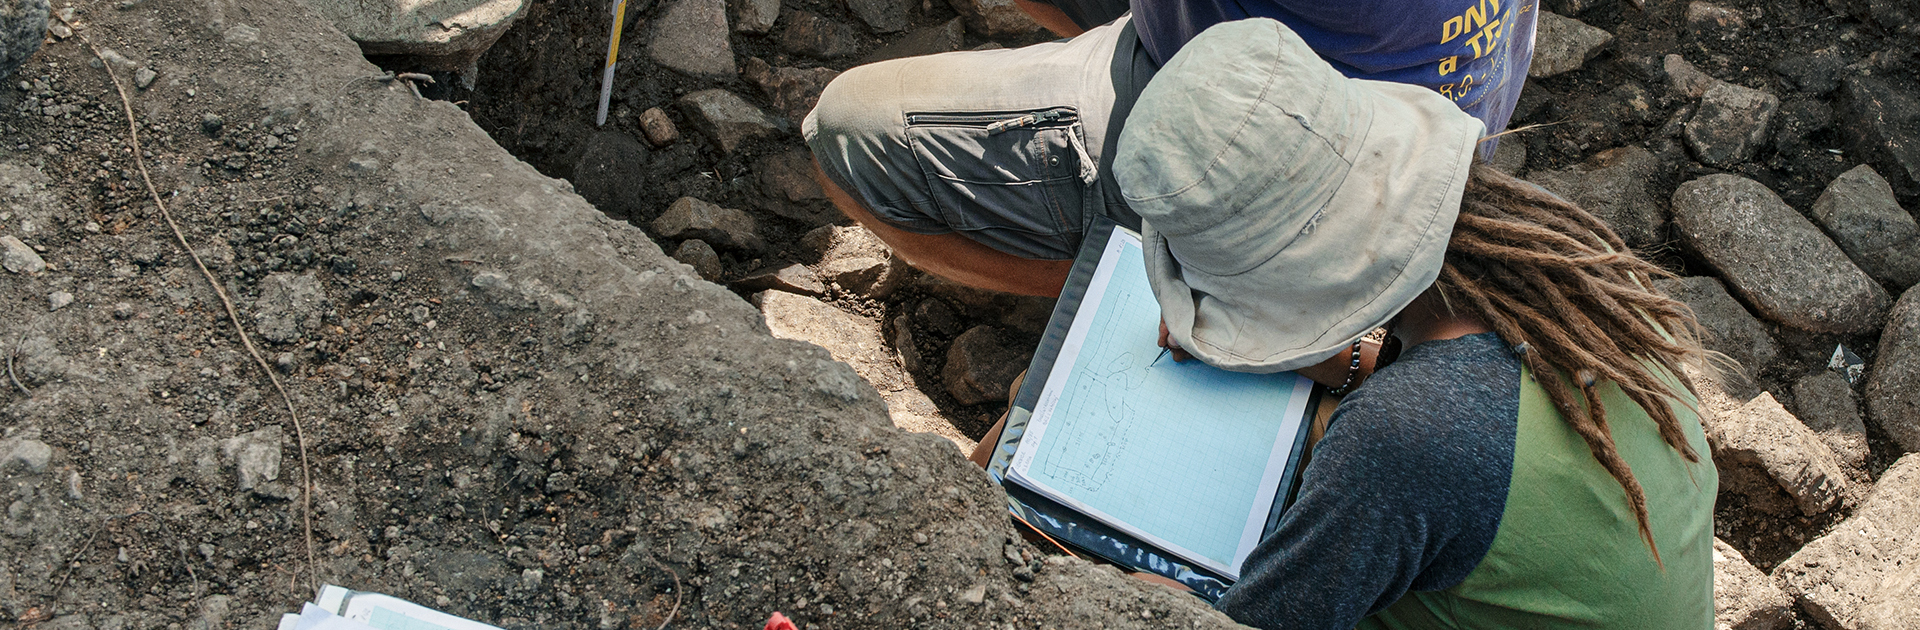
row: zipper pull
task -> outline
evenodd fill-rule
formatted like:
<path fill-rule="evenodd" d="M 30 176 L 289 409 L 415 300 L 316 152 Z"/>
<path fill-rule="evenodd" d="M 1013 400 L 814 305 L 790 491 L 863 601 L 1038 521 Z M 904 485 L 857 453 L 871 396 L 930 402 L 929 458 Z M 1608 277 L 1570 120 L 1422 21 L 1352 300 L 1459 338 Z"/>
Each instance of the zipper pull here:
<path fill-rule="evenodd" d="M 1062 113 L 1056 109 L 1048 111 L 1025 115 L 1014 118 L 999 121 L 989 124 L 986 128 L 988 135 L 994 135 L 1012 129 L 1031 126 L 1044 122 L 1056 121 Z"/>

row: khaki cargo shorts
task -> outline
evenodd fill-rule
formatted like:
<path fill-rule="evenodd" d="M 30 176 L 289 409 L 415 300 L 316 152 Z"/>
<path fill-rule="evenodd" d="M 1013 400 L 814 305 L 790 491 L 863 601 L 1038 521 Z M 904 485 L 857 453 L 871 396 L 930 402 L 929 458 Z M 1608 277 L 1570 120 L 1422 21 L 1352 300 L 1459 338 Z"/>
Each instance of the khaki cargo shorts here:
<path fill-rule="evenodd" d="M 924 234 L 959 233 L 1003 252 L 1030 259 L 1061 260 L 1075 257 L 1082 235 L 1096 216 L 1106 216 L 1137 230 L 1140 219 L 1125 206 L 1110 175 L 1114 142 L 1126 115 L 1154 67 L 1134 33 L 1129 15 L 1074 38 L 1015 49 L 957 52 L 887 61 L 853 68 L 831 82 L 801 126 L 804 137 L 827 176 L 880 219 L 909 232 Z"/>

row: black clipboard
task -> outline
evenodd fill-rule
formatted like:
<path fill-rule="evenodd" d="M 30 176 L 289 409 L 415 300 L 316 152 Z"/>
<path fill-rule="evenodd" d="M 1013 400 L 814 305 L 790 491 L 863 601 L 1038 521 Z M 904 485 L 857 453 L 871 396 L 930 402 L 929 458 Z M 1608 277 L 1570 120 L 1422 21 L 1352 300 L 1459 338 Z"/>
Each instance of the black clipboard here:
<path fill-rule="evenodd" d="M 1061 542 L 1130 570 L 1160 575 L 1179 582 L 1207 601 L 1217 601 L 1233 581 L 1204 567 L 1198 567 L 1016 484 L 1006 483 L 1005 475 L 1053 367 L 1107 243 L 1118 225 L 1102 216 L 1087 230 L 1067 281 L 1027 371 L 1027 376 L 1008 411 L 1006 422 L 986 469 L 993 481 L 1005 489 L 1011 514 Z M 1305 425 L 1297 434 L 1277 493 L 1262 534 L 1263 539 L 1276 531 L 1281 516 L 1297 495 L 1308 431 Z M 1306 406 L 1309 421 L 1325 394 L 1325 386 L 1314 385 Z"/>

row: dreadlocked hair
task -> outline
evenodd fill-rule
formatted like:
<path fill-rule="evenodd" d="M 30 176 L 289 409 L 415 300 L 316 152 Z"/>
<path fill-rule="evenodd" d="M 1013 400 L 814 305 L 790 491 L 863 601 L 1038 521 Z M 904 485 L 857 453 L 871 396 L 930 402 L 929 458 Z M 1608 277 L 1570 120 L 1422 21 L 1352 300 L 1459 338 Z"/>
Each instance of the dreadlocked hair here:
<path fill-rule="evenodd" d="M 1661 438 L 1689 462 L 1701 461 L 1688 442 L 1671 404 L 1675 394 L 1661 377 L 1681 375 L 1680 364 L 1702 358 L 1699 326 L 1690 308 L 1653 288 L 1650 280 L 1674 275 L 1634 255 L 1611 227 L 1581 208 L 1483 164 L 1473 165 L 1436 288 L 1448 307 L 1477 316 L 1511 346 L 1537 378 L 1562 418 L 1584 441 L 1597 461 L 1623 487 L 1641 536 L 1660 565 L 1660 555 L 1650 530 L 1646 495 L 1613 441 L 1597 386 L 1613 381 L 1656 422 Z"/>

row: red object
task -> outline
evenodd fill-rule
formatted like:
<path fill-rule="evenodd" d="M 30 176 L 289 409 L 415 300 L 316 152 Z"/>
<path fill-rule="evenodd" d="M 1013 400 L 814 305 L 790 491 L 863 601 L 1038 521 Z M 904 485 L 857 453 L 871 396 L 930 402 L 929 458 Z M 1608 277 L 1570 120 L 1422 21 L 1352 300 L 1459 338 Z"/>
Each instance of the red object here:
<path fill-rule="evenodd" d="M 765 625 L 763 630 L 797 630 L 795 624 L 782 614 L 778 612 L 774 612 Z"/>

